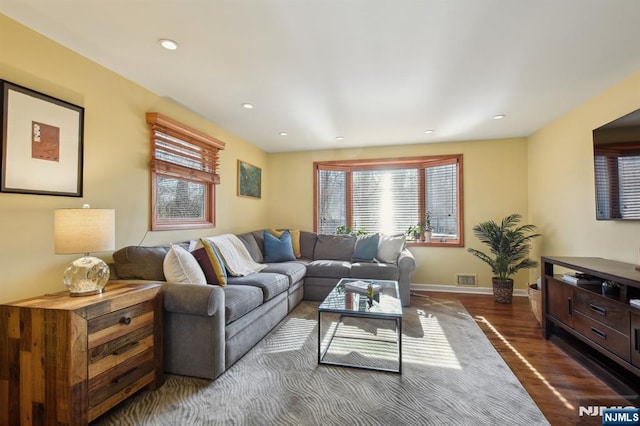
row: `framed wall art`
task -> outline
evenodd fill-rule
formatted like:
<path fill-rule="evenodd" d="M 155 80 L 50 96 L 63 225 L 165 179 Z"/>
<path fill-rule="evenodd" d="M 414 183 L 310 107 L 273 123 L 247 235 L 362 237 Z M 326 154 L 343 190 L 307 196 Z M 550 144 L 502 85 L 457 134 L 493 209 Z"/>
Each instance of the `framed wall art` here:
<path fill-rule="evenodd" d="M 238 176 L 237 180 L 238 190 L 238 196 L 248 197 L 260 199 L 261 197 L 261 169 L 248 163 L 238 160 Z"/>
<path fill-rule="evenodd" d="M 83 130 L 84 108 L 0 79 L 2 94 L 0 109 L 2 120 L 2 136 L 0 192 L 82 197 L 83 184 Z"/>

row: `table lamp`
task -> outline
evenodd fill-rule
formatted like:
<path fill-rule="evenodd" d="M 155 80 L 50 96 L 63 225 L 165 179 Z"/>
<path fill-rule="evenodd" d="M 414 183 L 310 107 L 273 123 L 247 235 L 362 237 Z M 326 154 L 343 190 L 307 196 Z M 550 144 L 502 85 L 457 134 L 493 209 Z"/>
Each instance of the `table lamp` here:
<path fill-rule="evenodd" d="M 72 262 L 66 269 L 64 273 L 64 283 L 68 287 L 71 296 L 79 296 L 102 293 L 110 275 L 108 265 L 100 259 L 88 255 L 92 252 L 110 251 L 115 249 L 115 209 L 92 209 L 86 204 L 80 209 L 56 209 L 54 217 L 55 254 L 72 254 L 83 253 L 84 256 Z"/>

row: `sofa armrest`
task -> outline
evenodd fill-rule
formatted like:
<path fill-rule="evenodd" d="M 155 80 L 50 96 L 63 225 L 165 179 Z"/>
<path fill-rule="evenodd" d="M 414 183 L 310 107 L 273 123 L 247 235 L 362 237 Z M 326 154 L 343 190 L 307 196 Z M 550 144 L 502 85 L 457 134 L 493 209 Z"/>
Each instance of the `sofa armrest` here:
<path fill-rule="evenodd" d="M 169 312 L 205 316 L 213 316 L 220 312 L 224 315 L 224 292 L 221 287 L 212 285 L 166 283 L 163 285 L 164 301 L 164 309 Z"/>
<path fill-rule="evenodd" d="M 406 271 L 411 271 L 415 270 L 415 259 L 413 255 L 409 250 L 405 248 L 401 252 L 398 257 L 397 261 L 398 267 Z"/>
<path fill-rule="evenodd" d="M 415 262 L 415 258 L 409 250 L 405 248 L 400 254 L 397 261 L 399 272 L 399 276 L 398 280 L 400 296 L 401 298 L 402 306 L 410 306 L 410 284 L 411 276 L 416 267 Z"/>

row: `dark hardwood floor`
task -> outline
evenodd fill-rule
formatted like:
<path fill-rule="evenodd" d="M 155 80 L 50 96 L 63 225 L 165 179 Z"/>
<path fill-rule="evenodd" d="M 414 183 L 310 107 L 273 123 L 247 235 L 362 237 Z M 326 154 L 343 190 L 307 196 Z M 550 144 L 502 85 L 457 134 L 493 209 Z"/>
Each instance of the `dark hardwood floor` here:
<path fill-rule="evenodd" d="M 600 416 L 591 417 L 579 414 L 579 406 L 628 406 L 632 404 L 558 346 L 559 342 L 543 339 L 540 327 L 531 310 L 527 297 L 513 297 L 513 304 L 500 304 L 495 302 L 492 295 L 433 292 L 412 292 L 417 295 L 435 298 L 456 299 L 460 301 L 475 320 L 552 425 L 601 425 L 602 421 Z"/>

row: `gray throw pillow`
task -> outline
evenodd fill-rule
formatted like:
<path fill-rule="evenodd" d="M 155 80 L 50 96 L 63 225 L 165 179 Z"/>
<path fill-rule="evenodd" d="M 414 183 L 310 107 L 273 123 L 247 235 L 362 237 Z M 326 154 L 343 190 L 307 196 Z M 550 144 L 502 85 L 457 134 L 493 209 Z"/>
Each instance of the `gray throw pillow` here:
<path fill-rule="evenodd" d="M 319 234 L 317 238 L 314 254 L 314 260 L 339 260 L 350 261 L 353 254 L 356 240 L 356 236 L 345 235 Z"/>

